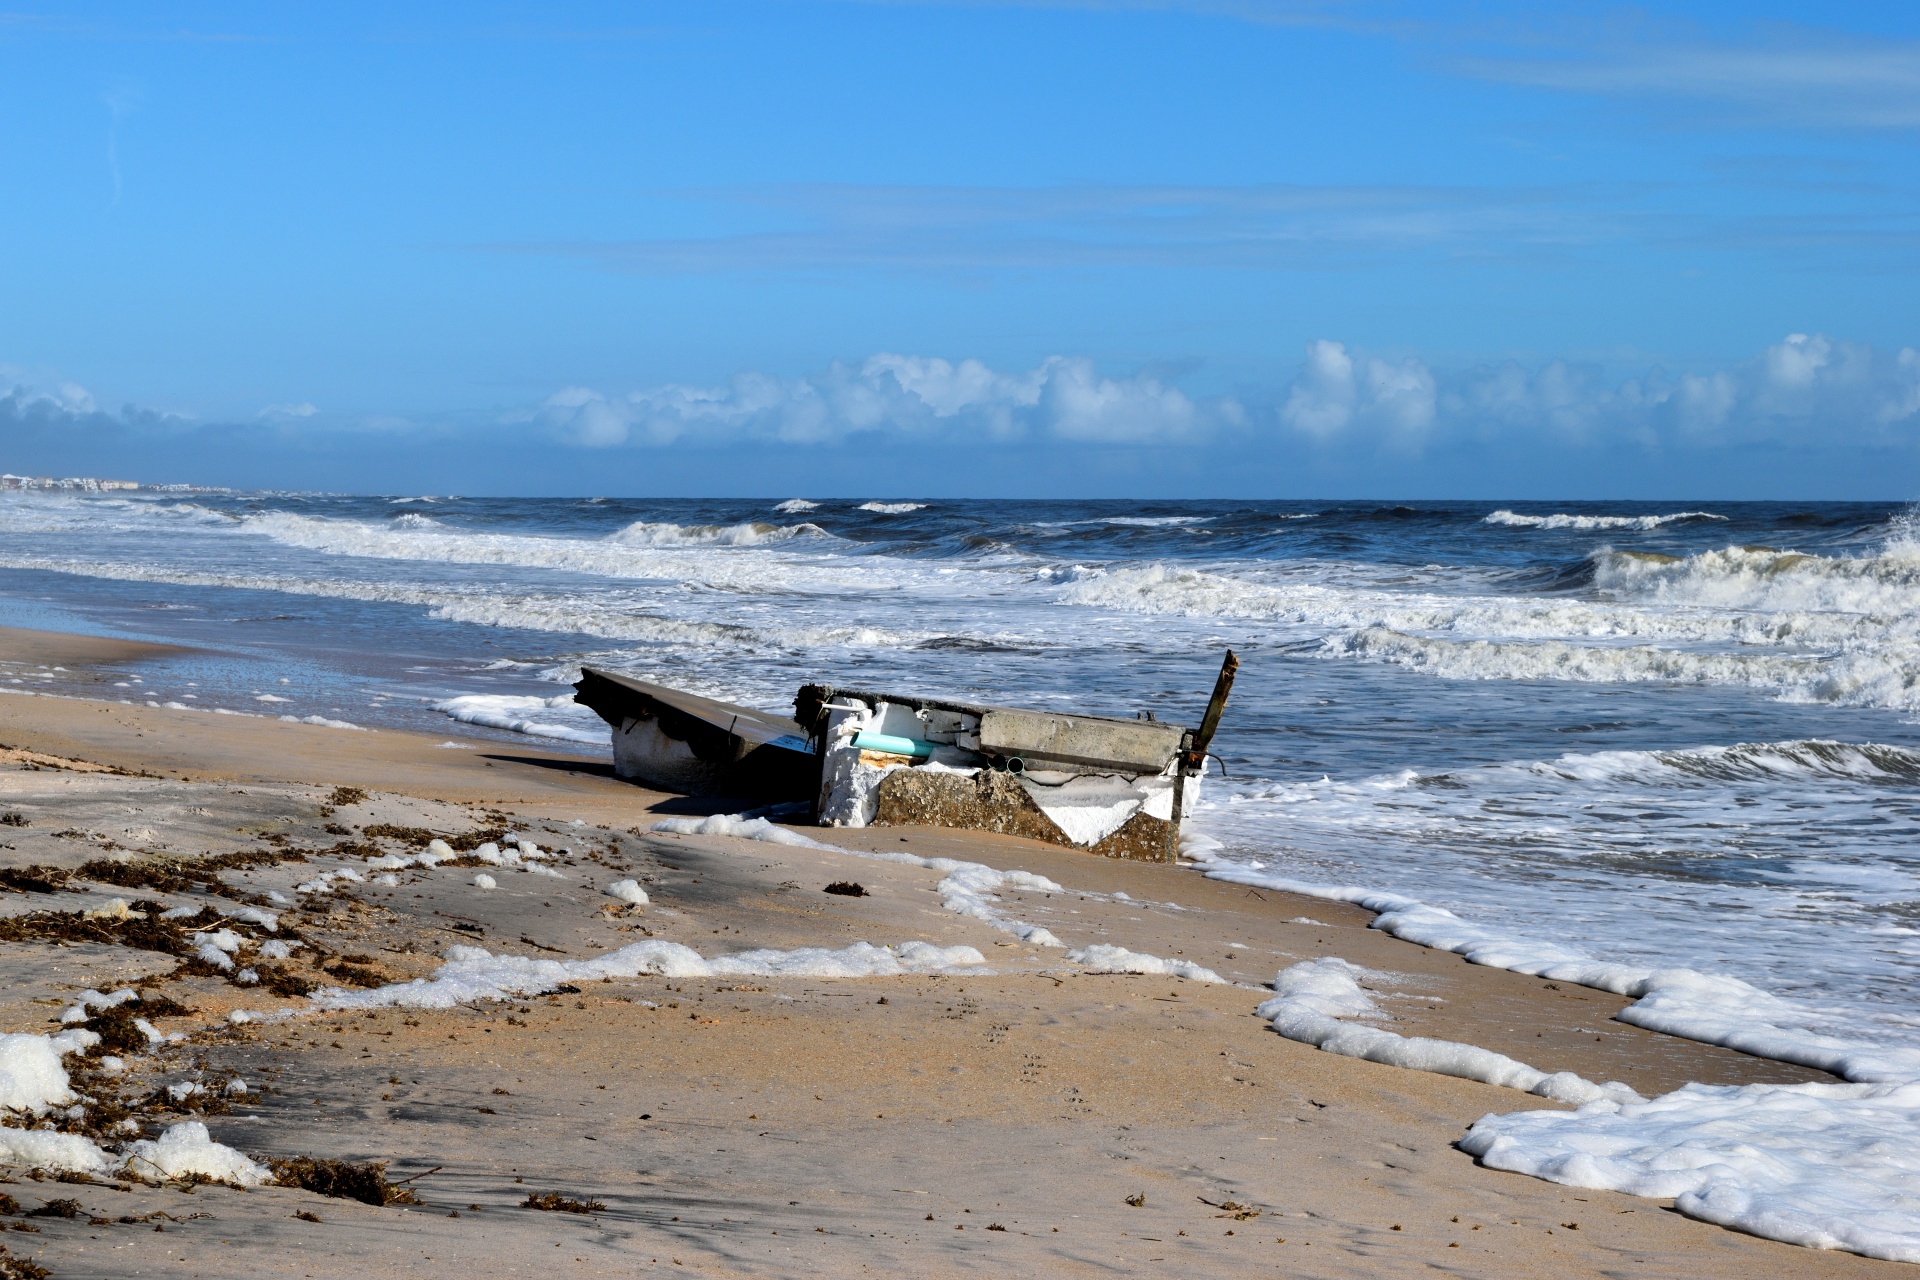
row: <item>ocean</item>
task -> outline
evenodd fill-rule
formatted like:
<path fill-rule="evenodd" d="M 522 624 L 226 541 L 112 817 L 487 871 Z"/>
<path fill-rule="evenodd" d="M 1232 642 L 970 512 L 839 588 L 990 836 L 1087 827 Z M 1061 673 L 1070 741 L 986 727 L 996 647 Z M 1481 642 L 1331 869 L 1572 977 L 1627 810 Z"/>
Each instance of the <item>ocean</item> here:
<path fill-rule="evenodd" d="M 1818 503 L 1099 502 L 512 499 L 149 491 L 114 495 L 0 494 L 0 624 L 162 640 L 193 648 L 107 690 L 110 697 L 217 713 L 293 717 L 350 732 L 410 728 L 463 741 L 606 743 L 603 725 L 571 702 L 568 684 L 587 662 L 734 701 L 785 711 L 800 683 L 817 680 L 1104 714 L 1196 721 L 1226 647 L 1243 661 L 1193 829 L 1221 842 L 1221 860 L 1286 878 L 1405 894 L 1494 929 L 1621 962 L 1726 974 L 1804 1003 L 1834 1032 L 1920 1046 L 1920 540 L 1899 505 Z M 71 672 L 8 671 L 0 689 L 101 696 Z"/>

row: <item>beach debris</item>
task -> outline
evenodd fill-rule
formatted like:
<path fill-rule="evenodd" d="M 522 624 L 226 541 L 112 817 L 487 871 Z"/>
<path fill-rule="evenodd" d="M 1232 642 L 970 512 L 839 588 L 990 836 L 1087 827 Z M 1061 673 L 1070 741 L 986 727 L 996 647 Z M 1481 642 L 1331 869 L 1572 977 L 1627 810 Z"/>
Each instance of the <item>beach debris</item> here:
<path fill-rule="evenodd" d="M 606 1204 L 594 1199 L 579 1200 L 563 1196 L 556 1192 L 530 1193 L 520 1207 L 549 1212 L 563 1212 L 575 1214 L 584 1214 L 606 1210 Z"/>
<path fill-rule="evenodd" d="M 1159 721 L 1146 712 L 1132 720 L 1013 708 L 821 685 L 804 685 L 795 699 L 795 717 L 817 745 L 820 777 L 815 799 L 815 820 L 827 826 L 920 825 L 977 829 L 1027 837 L 1107 856 L 1171 862 L 1180 847 L 1180 824 L 1196 802 L 1199 782 L 1239 661 L 1229 650 L 1199 729 Z"/>
<path fill-rule="evenodd" d="M 23 814 L 17 811 L 10 810 L 0 813 L 0 825 L 15 827 L 26 827 L 30 825 L 29 819 Z"/>
<path fill-rule="evenodd" d="M 1125 1197 L 1125 1203 L 1131 1207 L 1144 1207 L 1147 1202 L 1145 1192 L 1131 1194 Z"/>
<path fill-rule="evenodd" d="M 397 1183 L 386 1178 L 387 1163 L 380 1161 L 356 1162 L 308 1157 L 293 1157 L 269 1161 L 276 1185 L 306 1190 L 322 1196 L 354 1200 L 378 1207 L 396 1204 L 416 1205 L 421 1202 L 408 1184 L 437 1170 L 432 1170 Z"/>
<path fill-rule="evenodd" d="M 614 772 L 619 776 L 690 795 L 727 795 L 769 800 L 806 800 L 814 793 L 819 767 L 806 730 L 791 719 L 665 687 L 606 670 L 586 666 L 575 686 L 575 700 L 594 711 L 611 726 Z"/>
<path fill-rule="evenodd" d="M 4 1246 L 0 1246 L 0 1280 L 45 1280 L 50 1274 L 47 1269 L 38 1265 L 32 1259 L 15 1257 Z"/>
<path fill-rule="evenodd" d="M 362 988 L 376 988 L 385 984 L 389 977 L 378 968 L 372 967 L 374 963 L 371 957 L 354 955 L 344 957 L 333 963 L 322 966 L 324 972 L 350 985 Z"/>
<path fill-rule="evenodd" d="M 1232 1200 L 1216 1202 L 1203 1197 L 1195 1197 L 1202 1203 L 1221 1210 L 1217 1217 L 1230 1217 L 1237 1221 L 1244 1221 L 1260 1216 L 1264 1211 L 1255 1207 Z"/>
<path fill-rule="evenodd" d="M 849 881 L 836 881 L 825 886 L 823 892 L 835 895 L 853 897 L 863 897 L 870 896 L 867 890 L 857 882 Z"/>

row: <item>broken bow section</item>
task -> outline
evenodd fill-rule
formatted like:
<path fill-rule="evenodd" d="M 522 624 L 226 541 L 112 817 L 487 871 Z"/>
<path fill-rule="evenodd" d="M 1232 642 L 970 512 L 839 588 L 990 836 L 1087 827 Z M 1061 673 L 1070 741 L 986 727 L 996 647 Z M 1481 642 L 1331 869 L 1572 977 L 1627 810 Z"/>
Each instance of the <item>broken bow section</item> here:
<path fill-rule="evenodd" d="M 740 796 L 772 801 L 811 801 L 819 768 L 806 731 L 792 719 L 711 699 L 594 668 L 585 668 L 575 687 L 575 700 L 593 710 L 611 726 L 614 770 L 618 776 L 691 796 Z"/>

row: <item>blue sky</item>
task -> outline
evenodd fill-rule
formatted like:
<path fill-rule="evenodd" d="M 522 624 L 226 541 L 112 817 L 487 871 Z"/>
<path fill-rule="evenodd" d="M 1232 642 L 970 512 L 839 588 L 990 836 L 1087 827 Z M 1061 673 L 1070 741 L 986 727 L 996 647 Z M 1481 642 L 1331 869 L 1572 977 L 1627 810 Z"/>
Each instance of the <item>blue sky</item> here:
<path fill-rule="evenodd" d="M 71 5 L 0 15 L 0 468 L 243 485 L 485 493 L 1906 498 L 1920 496 L 1920 8 L 1887 4 L 1459 5 L 1195 0 L 1029 3 Z"/>

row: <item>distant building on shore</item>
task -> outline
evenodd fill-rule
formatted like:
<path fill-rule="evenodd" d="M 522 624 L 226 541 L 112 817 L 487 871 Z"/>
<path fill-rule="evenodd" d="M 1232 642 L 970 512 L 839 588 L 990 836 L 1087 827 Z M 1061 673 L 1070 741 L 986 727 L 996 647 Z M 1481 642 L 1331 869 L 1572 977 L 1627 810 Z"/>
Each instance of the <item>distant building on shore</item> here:
<path fill-rule="evenodd" d="M 83 477 L 60 478 L 19 476 L 9 473 L 0 473 L 0 491 L 15 491 L 38 490 L 93 492 L 132 491 L 141 488 L 137 482 L 122 480 L 106 480 Z"/>

